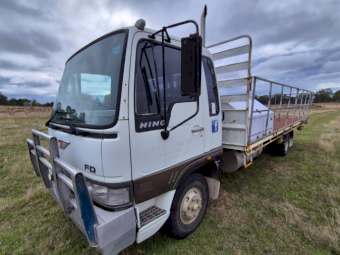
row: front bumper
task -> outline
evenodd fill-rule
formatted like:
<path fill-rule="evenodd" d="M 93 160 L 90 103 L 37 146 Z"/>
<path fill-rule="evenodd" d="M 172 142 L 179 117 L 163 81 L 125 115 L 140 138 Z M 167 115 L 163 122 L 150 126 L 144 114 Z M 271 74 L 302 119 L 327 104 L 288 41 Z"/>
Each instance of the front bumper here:
<path fill-rule="evenodd" d="M 88 191 L 84 175 L 78 169 L 59 158 L 59 150 L 56 138 L 32 129 L 33 141 L 29 139 L 26 140 L 30 158 L 36 174 L 42 178 L 45 185 L 53 197 L 66 213 L 86 236 L 89 243 L 92 247 L 96 247 L 102 254 L 109 255 L 116 254 L 133 243 L 136 238 L 136 221 L 134 209 L 132 207 L 118 212 L 112 212 L 106 211 L 94 205 Z M 40 138 L 47 139 L 49 144 L 50 152 L 40 145 Z"/>

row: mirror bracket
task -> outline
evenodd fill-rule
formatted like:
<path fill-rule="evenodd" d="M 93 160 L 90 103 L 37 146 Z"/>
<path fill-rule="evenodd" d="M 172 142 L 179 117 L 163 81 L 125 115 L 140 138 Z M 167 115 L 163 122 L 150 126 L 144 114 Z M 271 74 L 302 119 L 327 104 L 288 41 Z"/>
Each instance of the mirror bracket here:
<path fill-rule="evenodd" d="M 163 139 L 164 140 L 168 139 L 169 135 L 170 135 L 170 131 L 166 129 L 162 131 L 161 130 L 161 135 Z"/>
<path fill-rule="evenodd" d="M 194 117 L 198 113 L 199 107 L 199 101 L 201 77 L 201 65 L 202 43 L 202 39 L 199 35 L 199 31 L 198 24 L 193 20 L 188 20 L 183 22 L 178 23 L 165 27 L 149 36 L 147 36 L 151 39 L 155 39 L 155 35 L 161 32 L 162 34 L 162 55 L 163 77 L 164 109 L 164 115 L 165 121 L 164 130 L 160 133 L 164 141 L 169 138 L 170 132 L 167 128 L 166 105 L 166 97 L 165 74 L 165 69 L 164 42 L 171 42 L 171 39 L 166 29 L 190 23 L 193 23 L 196 28 L 196 34 L 190 34 L 190 36 L 186 38 L 182 38 L 181 73 L 186 75 L 181 75 L 181 92 L 182 96 L 187 95 L 191 97 L 195 97 L 197 101 L 197 110 L 195 114 L 187 119 L 183 122 L 176 126 L 171 129 L 172 130 L 176 128 L 183 123 Z M 186 51 L 183 51 L 183 45 L 187 45 L 185 47 Z M 167 40 L 164 38 L 166 33 Z M 182 44 L 184 40 L 186 43 Z M 185 60 L 182 60 L 184 56 Z"/>

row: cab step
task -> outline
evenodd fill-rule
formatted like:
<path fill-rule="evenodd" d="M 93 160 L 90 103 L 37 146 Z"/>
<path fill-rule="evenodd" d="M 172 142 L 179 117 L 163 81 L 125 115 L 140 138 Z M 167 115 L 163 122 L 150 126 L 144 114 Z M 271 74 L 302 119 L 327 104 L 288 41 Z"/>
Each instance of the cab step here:
<path fill-rule="evenodd" d="M 146 225 L 156 219 L 160 217 L 166 213 L 166 210 L 159 208 L 155 206 L 151 206 L 145 210 L 141 212 L 140 211 L 139 217 L 140 215 L 140 226 L 142 227 Z"/>

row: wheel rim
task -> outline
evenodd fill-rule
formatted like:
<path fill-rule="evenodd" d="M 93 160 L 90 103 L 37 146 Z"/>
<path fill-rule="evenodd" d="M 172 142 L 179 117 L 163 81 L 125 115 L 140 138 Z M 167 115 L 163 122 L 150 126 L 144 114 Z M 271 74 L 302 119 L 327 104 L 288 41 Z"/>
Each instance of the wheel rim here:
<path fill-rule="evenodd" d="M 289 139 L 286 138 L 284 144 L 285 154 L 288 150 L 289 144 Z"/>
<path fill-rule="evenodd" d="M 181 221 L 185 224 L 189 224 L 193 222 L 198 216 L 201 210 L 202 206 L 202 193 L 200 189 L 196 187 L 194 187 L 189 190 L 188 191 L 183 198 L 181 205 L 180 212 L 180 217 Z"/>

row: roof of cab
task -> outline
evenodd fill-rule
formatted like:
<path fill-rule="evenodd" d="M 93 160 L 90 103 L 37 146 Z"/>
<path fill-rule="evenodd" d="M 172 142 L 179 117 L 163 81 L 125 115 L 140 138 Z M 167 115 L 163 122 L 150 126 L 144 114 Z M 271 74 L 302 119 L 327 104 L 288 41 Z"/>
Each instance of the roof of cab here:
<path fill-rule="evenodd" d="M 143 32 L 152 34 L 158 31 L 158 30 L 148 28 L 144 28 L 144 30 L 139 29 L 135 26 L 126 26 L 128 27 L 124 27 L 114 30 L 113 30 L 103 35 L 87 44 L 83 47 L 70 56 L 67 60 L 66 63 L 77 54 L 97 41 L 101 40 L 101 39 L 106 37 L 113 33 L 123 30 L 129 30 L 129 34 L 134 34 L 138 32 Z M 202 51 L 202 55 L 209 56 L 211 55 L 210 51 L 203 47 Z M 170 38 L 179 42 L 181 42 L 181 38 L 173 35 L 169 34 Z M 160 36 L 160 32 L 158 35 Z"/>

